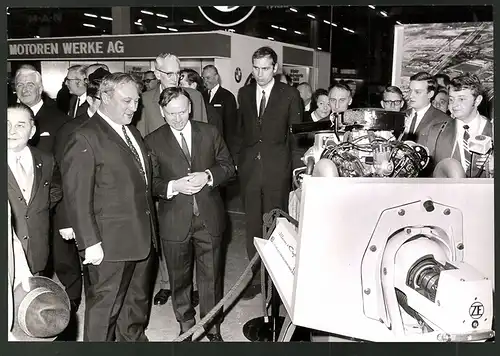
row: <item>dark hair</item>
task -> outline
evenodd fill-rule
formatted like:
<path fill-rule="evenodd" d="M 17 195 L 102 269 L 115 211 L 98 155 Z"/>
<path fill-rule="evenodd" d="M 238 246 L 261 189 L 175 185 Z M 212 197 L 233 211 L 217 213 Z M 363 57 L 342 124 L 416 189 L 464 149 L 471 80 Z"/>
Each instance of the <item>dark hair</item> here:
<path fill-rule="evenodd" d="M 470 89 L 474 98 L 475 98 L 479 95 L 482 95 L 484 89 L 479 78 L 475 74 L 467 73 L 460 76 L 456 77 L 452 79 L 450 85 L 449 90 L 459 91 L 467 89 Z"/>
<path fill-rule="evenodd" d="M 161 107 L 164 107 L 168 105 L 168 103 L 172 101 L 172 100 L 181 96 L 185 96 L 191 103 L 191 99 L 189 94 L 184 88 L 180 87 L 171 87 L 163 90 L 160 96 L 159 102 L 158 102 Z"/>
<path fill-rule="evenodd" d="M 448 87 L 450 85 L 451 81 L 450 77 L 447 75 L 443 73 L 439 73 L 435 75 L 434 78 L 437 84 L 438 79 L 443 79 L 445 87 Z"/>
<path fill-rule="evenodd" d="M 253 73 L 250 73 L 247 78 L 244 84 L 244 86 L 249 85 L 253 83 L 256 83 L 256 81 L 253 75 Z"/>
<path fill-rule="evenodd" d="M 217 68 L 216 69 L 215 65 L 209 64 L 210 65 L 205 65 L 207 66 L 203 67 L 202 72 L 206 70 L 210 69 L 214 70 L 215 74 L 219 75 Z"/>
<path fill-rule="evenodd" d="M 428 92 L 433 91 L 435 91 L 437 86 L 436 82 L 433 76 L 427 72 L 420 72 L 410 77 L 410 82 L 413 81 L 427 81 L 427 90 Z"/>
<path fill-rule="evenodd" d="M 265 46 L 258 49 L 253 53 L 252 58 L 252 62 L 256 59 L 258 59 L 266 57 L 271 57 L 273 66 L 277 64 L 278 60 L 278 58 L 276 52 L 271 48 L 267 46 Z"/>
<path fill-rule="evenodd" d="M 351 90 L 348 85 L 342 82 L 335 82 L 333 85 L 332 84 L 328 90 L 328 94 L 335 88 L 341 89 L 347 91 L 351 97 L 352 95 L 352 94 Z"/>
<path fill-rule="evenodd" d="M 100 81 L 89 81 L 87 87 L 86 95 L 91 97 L 94 98 L 99 98 L 99 93 Z"/>
<path fill-rule="evenodd" d="M 384 90 L 382 94 L 382 96 L 386 93 L 391 93 L 398 94 L 401 98 L 403 101 L 404 97 L 404 96 L 400 88 L 396 86 L 387 86 Z"/>
<path fill-rule="evenodd" d="M 28 113 L 31 121 L 34 121 L 34 113 L 30 107 L 20 102 L 18 104 L 17 102 L 13 104 L 9 106 L 8 105 L 8 110 L 20 110 L 25 112 Z"/>
<path fill-rule="evenodd" d="M 188 68 L 187 68 L 180 71 L 181 77 L 184 73 L 186 79 L 190 84 L 192 83 L 196 83 L 197 85 L 197 90 L 201 92 L 204 92 L 205 88 L 203 79 L 201 77 L 198 72 L 192 69 Z"/>
<path fill-rule="evenodd" d="M 328 97 L 328 92 L 326 89 L 320 88 L 313 92 L 312 97 L 310 109 L 311 112 L 317 109 L 317 101 L 319 98 L 319 97 L 323 95 Z"/>
<path fill-rule="evenodd" d="M 446 87 L 442 86 L 437 86 L 437 89 L 435 90 L 435 94 L 433 98 L 431 99 L 434 100 L 439 93 L 442 93 L 448 95 L 448 91 Z"/>

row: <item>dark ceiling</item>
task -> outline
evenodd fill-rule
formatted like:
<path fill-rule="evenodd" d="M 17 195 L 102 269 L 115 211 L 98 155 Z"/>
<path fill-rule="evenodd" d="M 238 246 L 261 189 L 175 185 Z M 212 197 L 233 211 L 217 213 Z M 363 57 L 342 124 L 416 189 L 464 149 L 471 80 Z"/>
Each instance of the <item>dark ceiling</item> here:
<path fill-rule="evenodd" d="M 465 22 L 493 21 L 492 6 L 472 5 L 468 6 L 297 6 L 258 6 L 246 21 L 229 29 L 216 26 L 205 19 L 197 7 L 179 7 L 175 6 L 161 7 L 130 8 L 131 20 L 131 33 L 162 33 L 219 30 L 229 30 L 238 33 L 263 38 L 271 38 L 275 40 L 293 44 L 321 49 L 332 53 L 332 65 L 347 68 L 357 68 L 371 73 L 373 67 L 387 67 L 391 62 L 394 25 L 414 23 Z M 112 34 L 112 7 L 101 8 L 10 8 L 7 22 L 8 38 L 17 38 L 83 36 Z"/>

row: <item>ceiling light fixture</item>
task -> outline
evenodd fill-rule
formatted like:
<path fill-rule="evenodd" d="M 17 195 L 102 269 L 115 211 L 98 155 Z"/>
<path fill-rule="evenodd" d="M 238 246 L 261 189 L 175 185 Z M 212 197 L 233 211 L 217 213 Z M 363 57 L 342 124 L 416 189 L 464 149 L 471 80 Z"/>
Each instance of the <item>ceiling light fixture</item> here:
<path fill-rule="evenodd" d="M 168 18 L 168 15 L 165 15 L 160 13 L 156 13 L 156 16 L 159 17 L 164 18 Z"/>
<path fill-rule="evenodd" d="M 97 18 L 98 16 L 94 14 L 88 13 L 84 13 L 84 16 L 93 18 Z"/>
<path fill-rule="evenodd" d="M 112 21 L 113 21 L 113 18 L 104 16 L 101 16 L 101 19 Z"/>
<path fill-rule="evenodd" d="M 315 19 L 315 16 L 311 14 L 307 14 L 307 16 L 313 19 Z"/>
<path fill-rule="evenodd" d="M 184 19 L 182 20 L 186 23 L 194 24 L 194 21 L 188 19 Z"/>
<path fill-rule="evenodd" d="M 141 13 L 149 15 L 154 15 L 154 13 L 149 11 L 143 10 L 141 10 Z"/>
<path fill-rule="evenodd" d="M 97 27 L 95 25 L 91 24 L 84 23 L 83 26 L 93 28 Z"/>
<path fill-rule="evenodd" d="M 173 32 L 178 32 L 178 29 L 173 28 L 169 28 L 167 29 Z"/>
<path fill-rule="evenodd" d="M 290 7 L 290 11 L 297 13 L 298 12 L 297 9 L 296 9 L 292 7 Z"/>
<path fill-rule="evenodd" d="M 157 26 L 158 29 L 167 30 L 167 28 L 163 26 Z"/>

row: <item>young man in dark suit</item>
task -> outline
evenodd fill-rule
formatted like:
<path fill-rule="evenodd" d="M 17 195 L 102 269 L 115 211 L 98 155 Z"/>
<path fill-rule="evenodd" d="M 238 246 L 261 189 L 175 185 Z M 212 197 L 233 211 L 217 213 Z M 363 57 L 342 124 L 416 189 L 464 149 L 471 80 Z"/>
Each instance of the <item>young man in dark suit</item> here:
<path fill-rule="evenodd" d="M 84 341 L 148 341 L 145 331 L 152 295 L 152 285 L 151 281 L 157 244 L 155 228 L 156 220 L 151 189 L 152 180 L 150 159 L 138 130 L 130 124 L 139 100 L 140 88 L 133 76 L 123 73 L 113 73 L 103 79 L 100 86 L 101 104 L 96 114 L 73 132 L 68 139 L 61 162 L 65 203 L 78 247 L 84 258 L 84 268 L 89 284 L 86 290 L 86 306 L 84 322 Z"/>
<path fill-rule="evenodd" d="M 155 196 L 160 197 L 158 214 L 161 241 L 171 284 L 174 312 L 182 334 L 195 325 L 195 310 L 192 305 L 191 298 L 193 287 L 193 251 L 200 301 L 200 318 L 204 317 L 222 298 L 223 278 L 221 274 L 221 242 L 226 222 L 223 202 L 220 196 L 218 186 L 224 183 L 234 175 L 235 169 L 228 149 L 221 135 L 216 128 L 212 125 L 189 120 L 192 106 L 190 96 L 184 88 L 172 87 L 164 90 L 160 97 L 159 104 L 167 124 L 145 137 L 146 144 L 151 153 L 154 168 L 153 189 Z M 220 332 L 219 320 L 217 316 L 212 325 L 206 327 L 207 336 L 210 341 L 223 341 Z"/>
<path fill-rule="evenodd" d="M 483 89 L 478 76 L 467 74 L 452 79 L 449 85 L 450 111 L 453 117 L 450 121 L 435 124 L 430 128 L 427 146 L 429 147 L 431 155 L 435 164 L 447 158 L 452 158 L 460 162 L 466 177 L 486 177 L 490 168 L 490 164 L 485 162 L 489 158 L 488 155 L 472 155 L 468 148 L 468 140 L 478 135 L 484 135 L 493 138 L 493 130 L 491 121 L 479 113 L 478 109 L 483 99 Z"/>
<path fill-rule="evenodd" d="M 274 77 L 278 69 L 277 56 L 274 50 L 269 47 L 263 47 L 254 52 L 252 59 L 253 68 L 252 73 L 257 82 L 240 88 L 238 98 L 239 104 L 236 148 L 237 156 L 237 166 L 240 183 L 240 188 L 246 214 L 246 241 L 248 258 L 251 260 L 256 252 L 253 241 L 255 237 L 262 237 L 262 230 L 263 214 L 275 208 L 287 211 L 289 193 L 291 189 L 292 173 L 292 152 L 295 146 L 295 141 L 290 131 L 291 125 L 301 122 L 302 114 L 301 99 L 297 90 L 293 87 L 276 81 Z M 255 297 L 260 292 L 260 278 L 258 273 L 254 273 L 254 277 L 252 285 L 247 291 L 244 297 L 248 299 Z"/>
<path fill-rule="evenodd" d="M 49 250 L 50 208 L 60 201 L 62 194 L 59 175 L 53 157 L 49 154 L 28 145 L 28 141 L 35 133 L 36 129 L 33 117 L 33 113 L 29 107 L 21 103 L 9 107 L 7 111 L 8 185 L 8 197 L 13 213 L 15 231 L 21 243 L 27 259 L 32 275 L 43 275 L 49 256 Z"/>

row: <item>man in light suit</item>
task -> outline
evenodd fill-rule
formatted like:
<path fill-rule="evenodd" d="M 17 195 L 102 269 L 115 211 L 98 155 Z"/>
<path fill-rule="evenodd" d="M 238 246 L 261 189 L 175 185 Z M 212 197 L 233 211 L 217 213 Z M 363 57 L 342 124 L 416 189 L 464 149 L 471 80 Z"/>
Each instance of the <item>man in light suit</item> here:
<path fill-rule="evenodd" d="M 237 143 L 236 147 L 238 172 L 240 180 L 240 187 L 245 209 L 246 229 L 246 241 L 248 257 L 250 261 L 256 252 L 253 241 L 255 237 L 262 237 L 263 214 L 275 208 L 287 211 L 289 193 L 291 189 L 292 165 L 292 153 L 295 147 L 294 140 L 290 131 L 291 125 L 301 123 L 302 113 L 302 106 L 299 92 L 293 87 L 279 82 L 274 79 L 278 66 L 277 54 L 269 47 L 263 47 L 254 52 L 252 58 L 254 83 L 241 88 L 238 97 L 239 104 L 238 115 Z M 252 285 L 247 291 L 244 298 L 250 299 L 256 296 L 260 291 L 260 279 L 259 274 L 256 270 Z"/>
<path fill-rule="evenodd" d="M 49 225 L 50 219 L 49 211 L 62 197 L 59 172 L 51 155 L 28 145 L 28 141 L 35 133 L 36 129 L 34 124 L 33 113 L 30 108 L 23 104 L 16 104 L 7 109 L 8 145 L 8 197 L 12 210 L 15 231 L 20 240 L 32 274 L 42 276 L 49 257 Z"/>
<path fill-rule="evenodd" d="M 452 118 L 432 106 L 431 102 L 435 94 L 436 84 L 434 77 L 426 72 L 420 72 L 410 77 L 409 91 L 409 99 L 408 104 L 411 110 L 408 110 L 405 125 L 405 129 L 402 136 L 402 140 L 409 140 L 427 147 L 429 131 L 432 125 L 448 122 Z M 431 167 L 434 164 L 431 156 L 431 160 L 427 167 L 421 172 L 421 176 L 429 176 L 432 174 Z"/>
<path fill-rule="evenodd" d="M 468 140 L 478 135 L 484 135 L 493 138 L 492 122 L 487 118 L 479 114 L 478 108 L 483 98 L 481 94 L 483 90 L 482 86 L 478 77 L 472 74 L 466 74 L 452 79 L 449 88 L 449 109 L 454 119 L 450 121 L 433 125 L 430 129 L 427 146 L 429 147 L 433 162 L 438 163 L 444 159 L 448 158 L 452 158 L 460 162 L 465 173 L 466 177 L 486 177 L 487 173 L 490 168 L 489 161 L 487 164 L 488 155 L 472 155 L 468 149 Z"/>
<path fill-rule="evenodd" d="M 142 111 L 141 116 L 136 126 L 141 133 L 143 137 L 154 131 L 166 123 L 165 119 L 162 115 L 158 102 L 161 94 L 165 88 L 179 87 L 180 71 L 180 61 L 175 55 L 169 54 L 160 54 L 155 61 L 155 70 L 154 72 L 160 83 L 155 90 L 148 91 L 142 94 Z M 160 289 L 154 298 L 154 304 L 161 305 L 166 303 L 171 294 L 170 285 L 165 258 L 160 258 L 159 264 L 160 282 Z M 197 90 L 189 88 L 185 88 L 190 95 L 192 104 L 191 115 L 192 120 L 208 123 L 205 104 L 201 93 Z"/>
<path fill-rule="evenodd" d="M 155 68 L 154 72 L 161 84 L 154 90 L 148 91 L 142 94 L 142 101 L 143 105 L 141 117 L 136 125 L 139 130 L 144 137 L 166 123 L 165 120 L 161 114 L 158 102 L 162 91 L 167 88 L 179 86 L 180 70 L 180 61 L 175 55 L 169 54 L 160 54 L 155 61 Z M 192 119 L 196 121 L 207 122 L 207 115 L 205 105 L 201 93 L 194 89 L 188 88 L 186 90 L 190 95 L 192 99 Z"/>
<path fill-rule="evenodd" d="M 163 90 L 159 102 L 168 125 L 163 126 L 146 137 L 146 145 L 151 151 L 154 169 L 153 188 L 155 196 L 160 198 L 158 214 L 161 240 L 167 264 L 172 291 L 172 297 L 175 316 L 180 325 L 181 335 L 195 325 L 195 313 L 191 299 L 193 288 L 193 251 L 200 301 L 200 318 L 204 317 L 222 298 L 223 277 L 221 273 L 221 242 L 225 226 L 225 216 L 224 207 L 218 187 L 234 175 L 235 169 L 228 149 L 221 135 L 215 126 L 190 120 L 191 105 L 189 93 L 183 88 L 174 87 Z M 207 336 L 210 341 L 223 341 L 220 333 L 219 318 L 215 317 L 214 325 L 206 327 Z"/>
<path fill-rule="evenodd" d="M 148 341 L 145 331 L 151 299 L 151 276 L 156 257 L 155 250 L 157 246 L 155 228 L 156 220 L 151 190 L 152 179 L 150 159 L 138 130 L 130 124 L 139 100 L 140 88 L 133 76 L 123 73 L 114 73 L 105 77 L 100 85 L 101 104 L 96 114 L 73 132 L 68 139 L 60 165 L 63 179 L 63 187 L 70 224 L 74 231 L 78 247 L 84 259 L 84 270 L 89 284 L 86 288 L 86 306 L 84 322 L 84 341 Z"/>

